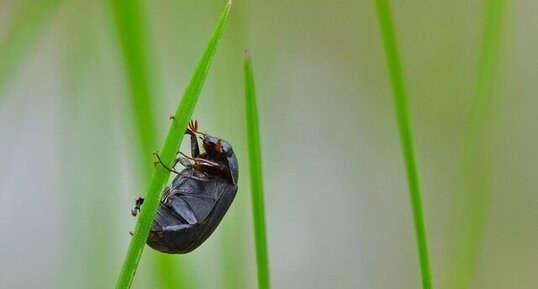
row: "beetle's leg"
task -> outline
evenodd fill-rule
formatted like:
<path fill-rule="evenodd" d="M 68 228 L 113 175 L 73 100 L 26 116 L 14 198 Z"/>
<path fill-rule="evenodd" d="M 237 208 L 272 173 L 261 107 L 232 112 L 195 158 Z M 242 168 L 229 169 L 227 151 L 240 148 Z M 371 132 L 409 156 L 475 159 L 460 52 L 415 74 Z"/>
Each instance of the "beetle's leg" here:
<path fill-rule="evenodd" d="M 191 168 L 193 167 L 192 163 L 190 163 L 189 159 L 188 159 L 184 157 L 178 157 L 174 162 L 172 168 L 175 168 L 178 163 L 182 163 L 180 164 L 187 168 Z M 178 154 L 180 153 L 179 151 Z"/>
<path fill-rule="evenodd" d="M 198 128 L 198 124 L 197 121 L 193 121 L 191 120 L 189 124 L 189 126 L 186 131 L 186 134 L 189 134 L 191 139 L 191 156 L 194 157 L 198 157 L 200 154 L 200 152 L 197 138 L 196 137 L 196 133 Z"/>
<path fill-rule="evenodd" d="M 168 203 L 169 198 L 177 191 L 175 190 L 171 190 L 170 187 L 166 187 L 164 191 L 162 202 L 163 203 L 165 204 Z"/>
<path fill-rule="evenodd" d="M 197 120 L 190 120 L 188 127 L 191 132 L 196 133 L 198 132 L 198 124 Z"/>
<path fill-rule="evenodd" d="M 226 169 L 224 166 L 216 162 L 211 161 L 204 158 L 195 158 L 186 156 L 184 153 L 180 152 L 179 152 L 184 158 L 194 161 L 196 167 L 197 166 L 202 166 L 216 169 L 221 171 L 225 171 Z"/>
<path fill-rule="evenodd" d="M 143 204 L 144 200 L 144 198 L 140 197 L 139 198 L 135 200 L 135 206 L 131 211 L 131 213 L 133 217 L 137 216 L 138 212 L 140 212 L 141 206 Z"/>
<path fill-rule="evenodd" d="M 162 161 L 158 153 L 159 152 L 155 152 L 154 154 L 157 158 L 158 159 L 158 163 L 160 163 L 163 167 L 169 171 L 178 175 L 182 174 L 181 173 L 176 171 L 175 169 L 171 168 L 170 168 L 162 162 Z"/>

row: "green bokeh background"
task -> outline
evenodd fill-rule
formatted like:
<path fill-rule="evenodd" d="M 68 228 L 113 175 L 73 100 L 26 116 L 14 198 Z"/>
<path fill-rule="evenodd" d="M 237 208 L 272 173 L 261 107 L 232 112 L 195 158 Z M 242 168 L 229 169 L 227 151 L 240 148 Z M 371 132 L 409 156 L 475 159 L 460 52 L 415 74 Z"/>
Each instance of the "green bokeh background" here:
<path fill-rule="evenodd" d="M 204 130 L 231 141 L 241 162 L 240 188 L 236 200 L 217 231 L 196 252 L 183 256 L 165 256 L 146 248 L 132 288 L 253 288 L 257 287 L 247 167 L 242 66 L 244 48 L 249 48 L 253 56 L 260 119 L 270 271 L 273 288 L 420 288 L 420 277 L 408 192 L 381 38 L 373 1 L 254 1 L 234 0 L 231 15 L 194 115 Z M 112 6 L 108 1 L 30 0 L 1 0 L 0 13 L 0 288 L 113 288 L 135 223 L 129 212 L 135 198 L 144 193 L 151 165 L 140 143 L 131 90 Z M 497 21 L 484 21 L 488 3 L 500 0 L 413 1 L 392 1 L 420 173 L 435 288 L 461 289 L 476 288 L 535 288 L 538 283 L 538 126 L 538 57 L 538 33 L 537 4 L 532 0 L 505 1 Z M 154 150 L 159 147 L 186 84 L 225 3 L 221 1 L 158 1 L 141 1 L 141 28 L 155 137 Z M 498 46 L 485 73 L 482 69 L 484 30 L 497 23 Z M 487 100 L 474 109 L 480 112 L 476 126 L 471 125 L 474 97 L 485 88 Z M 488 81 L 480 89 L 480 74 Z"/>

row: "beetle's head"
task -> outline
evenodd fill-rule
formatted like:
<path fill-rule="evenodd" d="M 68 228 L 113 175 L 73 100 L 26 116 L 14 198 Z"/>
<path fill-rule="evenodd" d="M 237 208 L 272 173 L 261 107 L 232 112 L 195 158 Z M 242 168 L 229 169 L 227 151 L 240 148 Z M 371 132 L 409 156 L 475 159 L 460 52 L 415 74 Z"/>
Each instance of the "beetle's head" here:
<path fill-rule="evenodd" d="M 207 154 L 212 158 L 224 159 L 234 154 L 233 150 L 231 146 L 227 141 L 208 135 L 204 135 L 203 140 L 203 146 Z"/>
<path fill-rule="evenodd" d="M 209 159 L 213 160 L 225 165 L 229 171 L 229 176 L 231 180 L 234 184 L 237 184 L 238 174 L 238 163 L 235 154 L 231 145 L 226 141 L 222 139 L 215 137 L 207 135 L 203 135 L 203 146 L 206 153 Z"/>

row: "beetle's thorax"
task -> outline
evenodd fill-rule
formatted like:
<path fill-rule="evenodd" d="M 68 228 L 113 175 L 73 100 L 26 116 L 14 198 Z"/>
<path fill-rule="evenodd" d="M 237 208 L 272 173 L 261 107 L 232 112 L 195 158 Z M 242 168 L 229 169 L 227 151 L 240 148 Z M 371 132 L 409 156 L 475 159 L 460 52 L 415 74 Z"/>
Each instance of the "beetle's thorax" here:
<path fill-rule="evenodd" d="M 201 157 L 211 161 L 218 163 L 221 167 L 221 169 L 217 169 L 209 167 L 200 167 L 201 170 L 207 172 L 220 176 L 228 180 L 235 185 L 237 184 L 238 174 L 238 163 L 234 152 L 230 144 L 226 141 L 222 139 L 213 136 L 205 135 L 203 139 L 203 145 L 205 153 L 200 156 Z"/>

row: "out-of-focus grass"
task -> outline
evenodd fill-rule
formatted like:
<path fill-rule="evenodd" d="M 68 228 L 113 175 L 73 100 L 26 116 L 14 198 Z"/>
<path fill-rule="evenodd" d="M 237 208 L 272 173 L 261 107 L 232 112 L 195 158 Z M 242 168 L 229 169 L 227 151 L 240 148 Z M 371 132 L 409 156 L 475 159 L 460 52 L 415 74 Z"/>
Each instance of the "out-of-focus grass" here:
<path fill-rule="evenodd" d="M 390 6 L 387 0 L 377 0 L 375 1 L 385 50 L 389 74 L 392 86 L 393 96 L 404 159 L 406 167 L 409 188 L 414 218 L 417 245 L 419 255 L 422 278 L 422 284 L 424 289 L 428 289 L 433 288 L 428 251 L 426 229 L 422 206 L 421 194 L 418 170 L 414 153 L 412 134 L 408 113 L 406 94 L 394 31 Z"/>
<path fill-rule="evenodd" d="M 491 151 L 492 144 L 486 140 L 486 129 L 489 118 L 488 114 L 495 85 L 494 80 L 497 72 L 506 12 L 507 0 L 487 0 L 485 6 L 481 40 L 481 49 L 471 114 L 464 137 L 464 142 L 455 195 L 457 198 L 451 211 L 453 216 L 451 232 L 453 236 L 457 236 L 452 244 L 449 262 L 449 275 L 450 279 L 449 288 L 460 289 L 470 288 L 476 269 L 476 265 L 483 237 L 484 227 L 489 206 L 491 175 L 493 163 Z"/>
<path fill-rule="evenodd" d="M 166 165 L 170 166 L 175 158 L 175 154 L 183 138 L 185 130 L 193 112 L 221 36 L 232 5 L 230 0 L 226 6 L 208 43 L 196 67 L 192 77 L 179 104 L 175 114 L 175 118 L 171 124 L 160 154 L 161 159 Z M 136 225 L 134 233 L 122 270 L 118 279 L 117 288 L 130 288 L 144 247 L 159 203 L 163 188 L 168 178 L 170 172 L 160 165 L 153 172 L 145 199 L 144 208 L 141 212 Z"/>
<path fill-rule="evenodd" d="M 263 188 L 262 166 L 259 133 L 257 109 L 254 82 L 251 58 L 250 52 L 245 50 L 244 76 L 245 75 L 245 99 L 247 132 L 247 139 L 248 143 L 252 202 L 252 208 L 254 224 L 254 230 L 256 246 L 257 267 L 258 275 L 258 289 L 270 289 L 269 267 L 267 253 L 266 237 L 265 216 Z"/>
<path fill-rule="evenodd" d="M 238 192 L 230 209 L 214 234 L 214 239 L 217 243 L 218 252 L 214 257 L 219 260 L 218 264 L 222 278 L 220 285 L 223 289 L 244 289 L 251 288 L 255 277 L 255 268 L 249 263 L 252 251 L 248 250 L 250 244 L 250 206 L 249 197 L 247 189 L 248 181 L 244 176 L 246 165 L 247 150 L 244 142 L 245 136 L 242 100 L 242 51 L 246 37 L 244 19 L 248 13 L 245 2 L 234 7 L 234 17 L 230 19 L 223 44 L 219 51 L 224 57 L 216 58 L 215 73 L 216 77 L 212 81 L 213 95 L 210 100 L 206 110 L 210 114 L 206 117 L 211 120 L 210 126 L 214 129 L 215 134 L 224 138 L 231 142 L 239 162 L 240 176 L 238 182 Z M 210 6 L 219 5 L 217 1 Z"/>
<path fill-rule="evenodd" d="M 139 149 L 135 158 L 138 162 L 139 173 L 143 182 L 139 184 L 142 188 L 146 186 L 145 182 L 151 174 L 152 152 L 155 148 L 157 143 L 154 119 L 154 111 L 155 107 L 153 99 L 157 99 L 155 85 L 149 76 L 152 70 L 150 50 L 151 43 L 146 25 L 146 16 L 141 1 L 122 1 L 110 0 L 115 21 L 124 62 L 131 97 L 129 98 L 134 115 L 134 129 Z M 180 263 L 169 260 L 171 256 L 161 254 L 153 255 L 156 264 L 152 267 L 162 288 L 184 288 L 186 277 L 179 268 Z"/>
<path fill-rule="evenodd" d="M 113 12 L 124 59 L 129 86 L 132 98 L 132 102 L 137 128 L 137 133 L 142 146 L 140 154 L 144 161 L 144 168 L 150 168 L 153 159 L 151 153 L 154 149 L 156 143 L 153 107 L 151 96 L 154 92 L 149 78 L 148 49 L 149 40 L 146 34 L 145 20 L 142 11 L 143 10 L 141 1 L 110 0 Z M 151 171 L 148 169 L 143 169 L 148 177 Z"/>
<path fill-rule="evenodd" d="M 16 72 L 18 68 L 21 64 L 26 54 L 30 51 L 37 41 L 42 32 L 54 11 L 63 0 L 36 0 L 34 1 L 24 1 L 9 27 L 5 38 L 1 40 L 0 45 L 0 98 L 3 94 L 3 89 L 10 79 Z"/>
<path fill-rule="evenodd" d="M 113 48 L 115 27 L 107 1 L 90 2 L 96 11 L 88 13 L 89 2 L 2 1 L 2 20 L 0 47 L 11 39 L 10 57 L 0 56 L 0 101 L 2 128 L 1 154 L 5 156 L 0 183 L 2 201 L 14 195 L 29 209 L 0 218 L 15 233 L 4 239 L 2 285 L 29 288 L 39 282 L 42 288 L 102 288 L 114 282 L 128 234 L 127 209 L 133 199 L 113 193 L 120 190 L 139 195 L 148 179 L 130 174 L 150 171 L 146 154 L 137 152 L 142 146 L 140 141 L 126 141 L 123 117 L 134 98 L 122 98 L 122 56 Z M 488 0 L 475 2 L 457 1 L 443 4 L 412 1 L 405 4 L 391 1 L 404 69 L 417 150 L 426 202 L 436 214 L 428 228 L 433 247 L 431 259 L 437 286 L 452 288 L 485 288 L 493 286 L 525 288 L 534 282 L 536 232 L 532 230 L 535 208 L 533 169 L 536 160 L 533 114 L 535 86 L 532 52 L 537 40 L 527 36 L 536 28 L 530 3 Z M 341 131 L 361 131 L 352 138 L 359 148 L 374 135 L 391 133 L 379 112 L 387 107 L 384 98 L 371 98 L 385 89 L 380 82 L 376 42 L 371 42 L 373 11 L 367 2 L 342 1 L 336 5 L 319 2 L 283 2 L 278 5 L 244 1 L 228 22 L 209 81 L 197 106 L 197 118 L 215 134 L 231 140 L 243 166 L 241 182 L 247 180 L 246 150 L 241 149 L 244 131 L 241 90 L 241 48 L 248 44 L 259 52 L 257 75 L 270 82 L 258 83 L 258 91 L 272 96 L 257 103 L 286 103 L 270 113 L 280 116 L 265 129 L 270 145 L 263 149 L 271 157 L 306 151 L 302 144 L 321 114 L 328 117 L 324 122 L 347 121 Z M 314 239 L 309 233 L 315 232 L 310 220 L 323 214 L 294 214 L 293 223 L 282 223 L 282 217 L 266 219 L 274 236 L 273 286 L 293 283 L 295 287 L 321 288 L 336 279 L 346 288 L 358 282 L 373 289 L 400 282 L 403 288 L 418 281 L 414 268 L 397 267 L 415 260 L 406 251 L 408 238 L 399 234 L 392 239 L 361 234 L 379 224 L 373 221 L 385 204 L 396 215 L 406 203 L 375 202 L 390 192 L 397 179 L 386 180 L 396 155 L 379 155 L 372 149 L 364 158 L 358 153 L 357 171 L 345 169 L 327 174 L 325 182 L 338 189 L 331 192 L 333 199 L 321 199 L 349 217 L 342 225 L 362 223 L 352 231 L 336 226 L 326 238 Z M 155 266 L 152 257 L 165 255 L 147 249 L 134 287 L 160 288 L 168 284 L 189 278 L 187 286 L 194 288 L 191 279 L 217 287 L 238 289 L 245 279 L 254 282 L 255 267 L 250 232 L 248 183 L 244 183 L 221 226 L 201 249 L 186 256 L 172 256 Z M 192 40 L 210 30 L 218 1 L 200 3 L 151 1 L 155 17 L 146 19 L 155 29 L 144 43 L 159 52 L 162 74 L 149 80 L 150 106 L 157 108 L 155 91 L 166 91 L 164 111 L 178 103 L 173 94 L 183 90 L 190 68 L 204 43 Z M 311 163 L 295 163 L 283 167 L 281 158 L 270 157 L 265 161 L 268 209 L 278 209 L 327 192 L 323 190 L 302 191 L 312 180 L 300 171 Z M 72 234 L 33 246 L 24 233 L 24 217 L 50 220 Z M 40 185 L 40 191 L 8 186 L 30 176 L 29 165 L 41 176 L 44 169 L 60 177 Z M 354 211 L 336 201 L 348 198 L 349 187 L 358 188 L 357 198 L 369 202 L 371 210 Z M 43 215 L 32 202 L 46 195 L 48 200 L 66 209 Z M 358 245 L 348 260 L 340 250 L 324 250 L 343 229 L 350 234 L 338 244 L 342 251 Z M 345 148 L 328 155 L 319 155 L 320 168 L 349 157 Z M 311 147 L 323 152 L 335 142 L 325 136 Z M 16 147 L 47 152 L 25 160 Z M 504 106 L 496 106 L 498 88 L 507 89 L 512 97 L 502 99 Z M 384 233 L 401 233 L 403 221 L 386 225 Z M 55 65 L 70 60 L 64 83 Z M 23 10 L 46 3 L 57 3 L 38 12 L 23 14 Z M 377 245 L 385 240 L 398 243 L 381 255 Z M 154 127 L 158 133 L 170 112 L 154 114 L 162 122 Z M 502 126 L 492 126 L 500 122 L 496 109 L 510 116 Z M 44 141 L 52 140 L 61 153 L 49 152 Z M 293 250 L 302 237 L 312 241 L 300 250 Z M 146 51 L 149 71 L 153 68 L 152 50 Z M 353 101 L 365 111 L 344 110 Z M 46 239 L 58 230 L 48 227 L 40 239 Z M 131 121 L 128 132 L 137 132 L 137 121 Z M 237 12 L 246 6 L 250 7 L 241 20 Z M 27 270 L 41 273 L 24 280 Z M 292 174 L 299 177 L 296 183 L 286 184 Z M 42 256 L 45 263 L 32 262 L 33 256 Z M 378 266 L 364 267 L 378 256 Z M 70 55 L 57 48 L 69 45 Z M 515 241 L 514 246 L 501 246 L 508 240 Z M 513 7 L 514 21 L 506 21 Z M 28 131 L 28 123 L 42 123 Z M 58 39 L 66 27 L 71 33 Z M 61 134 L 47 129 L 60 126 Z M 358 37 L 348 37 L 351 27 Z M 8 129 L 15 124 L 21 134 Z M 48 135 L 36 138 L 40 131 L 47 131 Z M 44 246 L 49 256 L 38 254 Z M 346 27 L 351 19 L 360 24 Z M 355 177 L 360 170 L 372 172 Z M 41 107 L 40 98 L 51 106 Z M 445 223 L 454 226 L 445 232 Z M 38 119 L 35 112 L 46 113 Z M 495 172 L 507 175 L 496 178 Z M 72 47 L 81 37 L 86 39 Z M 461 127 L 467 127 L 463 137 Z"/>

